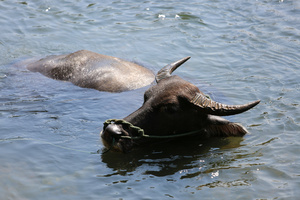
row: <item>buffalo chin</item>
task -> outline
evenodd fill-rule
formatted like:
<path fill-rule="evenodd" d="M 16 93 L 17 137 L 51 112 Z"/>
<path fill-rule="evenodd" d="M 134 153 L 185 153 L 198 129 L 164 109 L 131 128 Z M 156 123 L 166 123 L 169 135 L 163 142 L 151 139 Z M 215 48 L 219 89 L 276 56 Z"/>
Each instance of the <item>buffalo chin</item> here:
<path fill-rule="evenodd" d="M 130 151 L 132 149 L 133 145 L 131 140 L 127 139 L 115 139 L 114 143 L 113 140 L 113 139 L 102 131 L 100 134 L 101 135 L 102 143 L 104 144 L 105 148 L 109 149 L 116 152 L 121 152 L 126 153 Z"/>

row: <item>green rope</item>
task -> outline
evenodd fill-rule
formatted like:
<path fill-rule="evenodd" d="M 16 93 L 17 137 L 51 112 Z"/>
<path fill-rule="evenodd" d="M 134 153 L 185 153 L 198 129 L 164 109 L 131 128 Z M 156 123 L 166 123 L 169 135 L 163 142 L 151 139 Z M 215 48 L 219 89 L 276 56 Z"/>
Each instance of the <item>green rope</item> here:
<path fill-rule="evenodd" d="M 126 121 L 122 119 L 109 119 L 105 121 L 104 124 L 103 130 L 110 124 L 114 123 L 115 124 L 121 124 L 128 125 L 131 129 L 135 130 L 138 134 L 137 136 L 120 136 L 120 138 L 126 139 L 130 139 L 134 140 L 144 138 L 165 139 L 168 139 L 182 137 L 194 134 L 198 132 L 199 132 L 199 130 L 187 132 L 186 133 L 170 135 L 159 136 L 153 135 L 147 135 L 145 134 L 143 129 L 139 127 L 133 125 L 129 122 Z"/>

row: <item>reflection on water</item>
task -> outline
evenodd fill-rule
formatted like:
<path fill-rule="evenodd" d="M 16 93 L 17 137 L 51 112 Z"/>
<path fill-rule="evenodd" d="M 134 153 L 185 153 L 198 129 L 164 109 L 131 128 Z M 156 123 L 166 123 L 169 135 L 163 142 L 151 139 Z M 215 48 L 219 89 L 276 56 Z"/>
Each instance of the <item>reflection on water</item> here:
<path fill-rule="evenodd" d="M 227 165 L 229 161 L 221 156 L 217 159 L 221 160 L 216 160 L 210 156 L 216 157 L 219 149 L 235 148 L 240 146 L 241 138 L 230 138 L 222 139 L 218 138 L 208 139 L 202 139 L 200 144 L 195 138 L 177 141 L 161 142 L 157 144 L 153 144 L 136 149 L 130 153 L 127 154 L 123 154 L 111 152 L 106 153 L 101 156 L 102 162 L 106 163 L 108 167 L 119 173 L 119 174 L 124 176 L 136 170 L 136 168 L 143 166 L 148 166 L 149 168 L 143 174 L 158 176 L 169 176 L 178 173 L 182 174 L 182 178 L 190 178 L 196 176 L 201 173 L 207 173 L 206 170 L 209 170 L 213 167 L 219 167 L 223 165 Z M 196 172 L 193 172 L 194 167 L 200 169 Z"/>

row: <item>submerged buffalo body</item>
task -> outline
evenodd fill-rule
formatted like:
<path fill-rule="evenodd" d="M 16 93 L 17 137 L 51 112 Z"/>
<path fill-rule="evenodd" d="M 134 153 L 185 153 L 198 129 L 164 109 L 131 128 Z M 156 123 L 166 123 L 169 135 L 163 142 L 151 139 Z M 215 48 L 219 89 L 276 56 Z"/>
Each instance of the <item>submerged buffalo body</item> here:
<path fill-rule="evenodd" d="M 119 92 L 136 89 L 151 84 L 154 80 L 154 74 L 149 70 L 137 64 L 114 57 L 103 55 L 86 50 L 82 50 L 70 54 L 62 55 L 52 55 L 27 65 L 27 67 L 30 71 L 39 72 L 48 77 L 59 80 L 69 81 L 78 86 L 88 88 L 92 88 L 100 91 Z"/>
<path fill-rule="evenodd" d="M 248 132 L 242 125 L 228 121 L 220 116 L 232 115 L 241 113 L 257 105 L 261 101 L 257 101 L 242 105 L 227 105 L 216 102 L 212 100 L 205 95 L 194 85 L 184 80 L 177 76 L 171 76 L 172 72 L 190 58 L 188 57 L 166 66 L 157 73 L 156 77 L 157 85 L 153 86 L 146 91 L 144 95 L 144 103 L 140 108 L 128 116 L 124 118 L 124 120 L 144 130 L 144 134 L 159 136 L 170 136 L 185 133 L 191 131 L 198 131 L 195 135 L 216 136 L 243 136 Z M 108 148 L 123 152 L 128 152 L 135 146 L 152 141 L 148 138 L 141 138 L 134 141 L 131 137 L 137 136 L 137 131 L 127 124 L 111 123 L 103 128 L 101 135 L 104 145 Z"/>

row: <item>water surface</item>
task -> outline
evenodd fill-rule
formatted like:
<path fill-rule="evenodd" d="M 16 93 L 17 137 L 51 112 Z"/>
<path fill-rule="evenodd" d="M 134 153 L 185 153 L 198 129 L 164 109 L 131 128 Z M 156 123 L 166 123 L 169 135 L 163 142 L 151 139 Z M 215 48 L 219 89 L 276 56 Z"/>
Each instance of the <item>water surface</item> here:
<path fill-rule="evenodd" d="M 239 1 L 137 1 L 56 1 L 11 1 L 1 0 L 0 5 L 0 56 L 0 195 L 1 199 L 220 199 L 296 199 L 300 196 L 299 125 L 299 88 L 300 2 L 291 0 Z M 114 94 L 76 87 L 70 83 L 53 80 L 27 70 L 21 66 L 16 67 L 15 63 L 28 58 L 73 52 L 81 49 L 85 49 L 138 62 L 156 72 L 166 64 L 187 56 L 193 57 L 186 64 L 178 69 L 175 73 L 196 85 L 217 100 L 225 103 L 238 104 L 261 99 L 261 104 L 246 113 L 228 118 L 246 126 L 251 133 L 243 138 L 210 139 L 199 141 L 190 140 L 157 144 L 139 149 L 129 154 L 109 153 L 101 154 L 103 147 L 99 135 L 103 122 L 110 118 L 123 118 L 142 105 L 144 89 Z"/>

